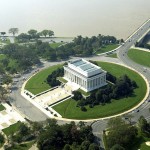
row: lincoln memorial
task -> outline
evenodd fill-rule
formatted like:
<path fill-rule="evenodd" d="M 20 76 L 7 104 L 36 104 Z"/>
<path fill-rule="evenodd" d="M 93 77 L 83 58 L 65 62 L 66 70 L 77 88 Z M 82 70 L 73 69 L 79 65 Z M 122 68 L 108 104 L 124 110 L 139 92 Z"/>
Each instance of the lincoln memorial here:
<path fill-rule="evenodd" d="M 79 59 L 77 60 L 67 62 L 69 63 L 65 66 L 64 67 L 64 79 L 66 79 L 68 81 L 73 82 L 80 86 L 80 88 L 86 92 L 88 92 L 103 86 L 107 84 L 106 81 L 106 71 L 102 70 L 101 67 L 98 66 L 91 63 L 90 62 L 83 59 Z"/>

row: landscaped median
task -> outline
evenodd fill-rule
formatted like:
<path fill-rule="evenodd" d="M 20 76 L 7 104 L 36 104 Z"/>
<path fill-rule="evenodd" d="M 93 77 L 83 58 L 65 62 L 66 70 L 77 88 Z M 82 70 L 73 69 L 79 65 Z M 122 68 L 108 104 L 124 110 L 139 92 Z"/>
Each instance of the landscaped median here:
<path fill-rule="evenodd" d="M 87 111 L 83 111 L 78 107 L 76 107 L 77 103 L 77 101 L 70 99 L 56 105 L 52 108 L 55 110 L 64 118 L 80 120 L 89 119 L 97 119 L 119 114 L 129 110 L 138 105 L 144 98 L 146 94 L 147 90 L 147 86 L 145 80 L 136 72 L 135 71 L 128 68 L 127 67 L 112 63 L 102 62 L 97 62 L 100 67 L 105 70 L 109 72 L 118 78 L 121 76 L 126 74 L 129 78 L 137 83 L 138 88 L 134 89 L 134 93 L 129 97 L 123 98 L 118 100 L 114 100 L 113 99 L 111 103 L 107 103 L 104 105 L 97 105 L 92 108 L 88 106 L 86 106 Z M 63 66 L 62 63 L 61 65 L 53 66 L 47 69 L 43 70 L 32 77 L 27 83 L 25 87 L 25 89 L 26 89 L 34 94 L 37 94 L 50 88 L 50 86 L 45 82 L 48 75 L 58 68 Z"/>

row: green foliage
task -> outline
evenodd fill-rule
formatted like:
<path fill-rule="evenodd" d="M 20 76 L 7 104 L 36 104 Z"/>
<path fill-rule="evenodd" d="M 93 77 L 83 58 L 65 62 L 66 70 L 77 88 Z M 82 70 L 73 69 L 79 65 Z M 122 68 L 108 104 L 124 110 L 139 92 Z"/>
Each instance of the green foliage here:
<path fill-rule="evenodd" d="M 141 133 L 145 134 L 145 136 L 150 137 L 150 123 L 148 123 L 146 119 L 142 116 L 141 116 L 138 121 L 138 126 Z"/>
<path fill-rule="evenodd" d="M 137 86 L 135 82 L 130 80 L 128 76 L 125 75 L 120 77 L 121 78 L 116 79 L 116 77 L 115 77 L 109 73 L 108 72 L 107 79 L 108 80 L 115 83 L 114 85 L 109 84 L 105 87 L 101 89 L 101 88 L 92 92 L 91 92 L 90 96 L 85 99 L 87 100 L 81 100 L 83 98 L 82 97 L 79 99 L 76 95 L 74 96 L 78 98 L 74 100 L 79 100 L 80 100 L 80 101 L 79 103 L 78 101 L 78 106 L 93 105 L 93 106 L 101 104 L 110 103 L 112 99 L 120 99 L 124 97 L 127 97 L 133 94 L 133 90 L 138 87 Z M 72 98 L 74 99 L 74 97 Z"/>
<path fill-rule="evenodd" d="M 133 143 L 137 136 L 138 132 L 137 133 L 137 128 L 134 126 L 132 126 L 126 123 L 120 118 L 112 118 L 114 119 L 110 119 L 108 123 L 110 128 L 109 127 L 107 138 L 107 143 L 109 148 L 113 148 L 113 150 L 115 146 L 113 146 L 117 144 L 119 145 L 126 149 L 127 149 L 131 148 Z M 111 123 L 111 127 L 110 125 Z"/>
<path fill-rule="evenodd" d="M 113 146 L 110 150 L 125 150 L 123 147 L 118 144 L 117 144 Z"/>
<path fill-rule="evenodd" d="M 73 91 L 73 96 L 74 94 L 73 99 L 77 101 L 82 99 L 83 97 L 80 91 Z"/>
<path fill-rule="evenodd" d="M 48 75 L 47 79 L 47 83 L 52 87 L 60 85 L 61 82 L 58 80 L 57 81 L 57 77 L 62 77 L 64 74 L 64 69 L 62 68 L 58 68 L 58 69 L 54 71 L 49 75 Z"/>
<path fill-rule="evenodd" d="M 99 146 L 94 143 L 90 144 L 90 145 L 88 150 L 99 150 Z"/>
<path fill-rule="evenodd" d="M 3 135 L 0 133 L 0 146 L 4 143 L 5 139 Z"/>
<path fill-rule="evenodd" d="M 6 89 L 4 87 L 0 86 L 0 101 L 3 102 L 6 100 L 7 94 L 8 93 Z"/>
<path fill-rule="evenodd" d="M 14 37 L 16 33 L 17 34 L 19 30 L 18 28 L 10 28 L 9 31 L 10 34 L 13 34 Z"/>
<path fill-rule="evenodd" d="M 30 34 L 31 39 L 35 39 L 39 38 L 39 35 L 37 31 L 38 30 L 32 29 L 28 31 L 29 36 Z"/>
<path fill-rule="evenodd" d="M 16 40 L 19 42 L 23 42 L 24 43 L 29 42 L 32 37 L 32 36 L 25 33 L 22 33 L 16 37 Z"/>
<path fill-rule="evenodd" d="M 0 111 L 5 110 L 5 108 L 1 103 L 0 106 Z"/>
<path fill-rule="evenodd" d="M 8 44 L 10 45 L 6 45 L 3 49 L 3 55 L 4 53 L 7 57 L 12 59 L 16 61 L 18 65 L 14 67 L 17 67 L 13 69 L 19 70 L 25 70 L 31 67 L 31 66 L 36 64 L 40 62 L 39 59 L 36 54 L 35 51 L 31 51 L 31 49 L 27 46 L 20 45 L 14 44 Z M 7 70 L 9 70 L 13 68 L 7 68 Z"/>
<path fill-rule="evenodd" d="M 86 148 L 88 149 L 90 146 L 94 141 L 94 136 L 92 132 L 92 128 L 89 126 L 85 126 L 83 123 L 80 127 L 73 122 L 72 122 L 69 124 L 65 124 L 61 126 L 59 126 L 55 120 L 52 120 L 48 119 L 47 121 L 48 123 L 44 126 L 44 130 L 40 133 L 38 138 L 37 143 L 39 150 L 46 149 L 50 149 L 59 150 L 63 149 L 64 150 L 70 150 L 78 147 L 78 148 L 82 147 L 83 149 Z M 97 146 L 96 145 L 96 144 L 93 144 L 92 148 Z"/>

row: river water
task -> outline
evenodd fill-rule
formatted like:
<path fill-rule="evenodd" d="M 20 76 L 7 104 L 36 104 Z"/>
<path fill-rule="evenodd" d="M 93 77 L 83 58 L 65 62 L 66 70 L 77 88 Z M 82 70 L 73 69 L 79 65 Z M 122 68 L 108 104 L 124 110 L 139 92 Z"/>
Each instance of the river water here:
<path fill-rule="evenodd" d="M 66 37 L 71 37 L 79 35 L 88 36 L 96 35 L 100 34 L 109 35 L 113 35 L 119 38 L 123 38 L 125 39 L 145 21 L 150 17 L 150 0 L 12 0 L 0 0 L 0 31 L 4 31 L 8 32 L 8 29 L 12 27 L 18 27 L 20 32 L 26 32 L 32 28 L 36 29 L 40 31 L 44 29 L 50 29 L 54 31 L 56 36 Z"/>

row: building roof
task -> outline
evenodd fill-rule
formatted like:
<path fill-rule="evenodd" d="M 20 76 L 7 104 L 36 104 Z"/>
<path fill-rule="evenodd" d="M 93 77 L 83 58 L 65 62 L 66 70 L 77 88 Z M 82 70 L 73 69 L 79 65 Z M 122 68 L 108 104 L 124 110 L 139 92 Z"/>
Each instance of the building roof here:
<path fill-rule="evenodd" d="M 69 61 L 68 66 L 70 68 L 73 70 L 74 70 L 79 73 L 87 77 L 93 76 L 97 74 L 99 74 L 105 71 L 101 69 L 102 68 L 91 63 L 90 62 L 83 59 L 77 59 L 79 60 Z"/>

